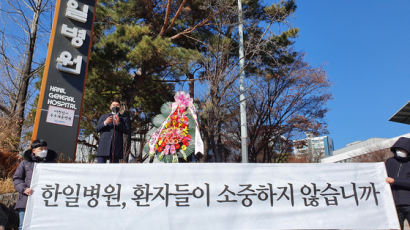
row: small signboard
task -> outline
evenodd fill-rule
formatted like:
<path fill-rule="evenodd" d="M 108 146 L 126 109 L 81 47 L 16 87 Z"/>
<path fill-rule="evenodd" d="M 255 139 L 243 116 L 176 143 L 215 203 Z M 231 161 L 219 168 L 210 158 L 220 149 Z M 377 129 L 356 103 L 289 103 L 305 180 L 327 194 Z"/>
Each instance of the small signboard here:
<path fill-rule="evenodd" d="M 60 108 L 62 107 L 50 106 L 49 105 L 49 109 L 48 109 L 46 122 L 54 124 L 67 126 L 72 127 L 73 125 L 74 116 L 75 110 Z"/>

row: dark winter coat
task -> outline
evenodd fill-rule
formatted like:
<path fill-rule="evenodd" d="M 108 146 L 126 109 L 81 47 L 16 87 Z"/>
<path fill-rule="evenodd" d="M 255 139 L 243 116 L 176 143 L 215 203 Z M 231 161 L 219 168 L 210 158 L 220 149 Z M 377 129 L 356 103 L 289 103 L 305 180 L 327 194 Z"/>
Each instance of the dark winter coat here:
<path fill-rule="evenodd" d="M 410 138 L 401 137 L 391 148 L 391 151 L 394 153 L 394 157 L 387 159 L 385 163 L 388 176 L 394 179 L 394 183 L 391 186 L 392 191 L 396 206 L 410 206 L 410 157 L 404 158 L 397 156 L 394 149 L 401 148 L 405 150 L 410 154 Z"/>
<path fill-rule="evenodd" d="M 27 201 L 27 195 L 23 192 L 28 188 L 30 188 L 33 171 L 35 163 L 55 163 L 57 158 L 57 153 L 52 150 L 48 150 L 46 158 L 42 159 L 37 157 L 33 154 L 31 148 L 30 150 L 25 151 L 23 155 L 24 159 L 17 168 L 13 178 L 14 187 L 18 193 L 18 199 L 16 204 L 15 209 L 25 209 Z"/>
<path fill-rule="evenodd" d="M 97 124 L 96 131 L 100 133 L 100 137 L 97 152 L 97 156 L 108 157 L 113 149 L 115 154 L 116 158 L 121 159 L 123 158 L 123 134 L 129 133 L 129 122 L 127 118 L 122 116 L 118 116 L 120 120 L 118 125 L 114 126 L 113 124 L 104 125 L 104 121 L 110 116 L 112 116 L 111 112 L 110 114 L 105 114 L 101 116 Z M 115 128 L 115 133 L 113 132 Z M 112 140 L 115 139 L 115 141 Z"/>

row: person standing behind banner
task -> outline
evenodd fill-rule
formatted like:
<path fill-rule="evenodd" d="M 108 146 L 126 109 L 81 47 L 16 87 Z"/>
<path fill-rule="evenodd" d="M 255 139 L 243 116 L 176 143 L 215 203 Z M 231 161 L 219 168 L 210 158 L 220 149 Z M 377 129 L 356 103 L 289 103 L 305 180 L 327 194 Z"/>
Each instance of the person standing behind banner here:
<path fill-rule="evenodd" d="M 394 153 L 394 157 L 387 159 L 385 163 L 388 176 L 385 181 L 390 184 L 398 215 L 401 228 L 402 230 L 406 219 L 410 225 L 410 159 L 408 155 L 410 151 L 410 138 L 400 137 L 393 145 L 390 150 Z"/>
<path fill-rule="evenodd" d="M 128 133 L 129 129 L 129 122 L 127 117 L 124 117 L 119 114 L 120 106 L 120 100 L 114 99 L 110 106 L 111 113 L 105 114 L 100 117 L 97 124 L 96 131 L 100 133 L 100 137 L 97 152 L 97 163 L 104 163 L 108 160 L 112 163 L 118 163 L 123 157 L 123 134 Z"/>
<path fill-rule="evenodd" d="M 57 158 L 57 154 L 55 151 L 47 149 L 47 141 L 41 140 L 34 140 L 31 145 L 31 148 L 27 150 L 23 153 L 23 160 L 18 166 L 13 177 L 13 182 L 15 190 L 18 192 L 18 199 L 15 208 L 18 212 L 19 216 L 19 229 L 22 229 L 23 222 L 26 206 L 28 196 L 32 195 L 34 191 L 30 188 L 33 171 L 35 163 L 56 163 Z"/>

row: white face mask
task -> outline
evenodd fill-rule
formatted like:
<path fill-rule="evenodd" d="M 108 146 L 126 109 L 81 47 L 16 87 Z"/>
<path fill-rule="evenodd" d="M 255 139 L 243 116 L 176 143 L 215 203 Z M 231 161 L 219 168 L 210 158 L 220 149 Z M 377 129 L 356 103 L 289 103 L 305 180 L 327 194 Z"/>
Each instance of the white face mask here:
<path fill-rule="evenodd" d="M 408 154 L 407 152 L 400 150 L 396 150 L 397 157 L 398 156 L 403 158 L 407 158 Z"/>
<path fill-rule="evenodd" d="M 38 151 L 37 156 L 41 158 L 45 158 L 47 156 L 48 150 L 43 150 L 39 152 Z"/>

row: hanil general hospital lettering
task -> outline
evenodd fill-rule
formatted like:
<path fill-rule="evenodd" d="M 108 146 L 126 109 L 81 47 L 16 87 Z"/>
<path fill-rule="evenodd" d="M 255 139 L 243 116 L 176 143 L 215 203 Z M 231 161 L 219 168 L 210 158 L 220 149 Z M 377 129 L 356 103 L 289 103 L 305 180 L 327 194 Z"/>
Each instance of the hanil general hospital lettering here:
<path fill-rule="evenodd" d="M 72 109 L 76 110 L 75 99 L 73 96 L 67 96 L 64 88 L 60 88 L 55 86 L 50 86 L 50 92 L 48 93 L 48 97 L 47 104 L 50 105 Z"/>

